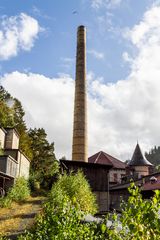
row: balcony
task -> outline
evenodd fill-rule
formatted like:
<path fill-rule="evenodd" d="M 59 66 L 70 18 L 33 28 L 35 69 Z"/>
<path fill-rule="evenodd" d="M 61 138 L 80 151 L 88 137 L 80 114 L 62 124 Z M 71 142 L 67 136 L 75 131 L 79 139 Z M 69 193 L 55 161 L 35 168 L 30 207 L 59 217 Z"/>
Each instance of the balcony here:
<path fill-rule="evenodd" d="M 0 155 L 0 172 L 1 172 L 11 177 L 15 178 L 16 176 L 17 170 L 17 166 L 18 164 L 15 159 L 14 159 L 10 156 L 6 155 L 2 155 L 1 157 Z"/>

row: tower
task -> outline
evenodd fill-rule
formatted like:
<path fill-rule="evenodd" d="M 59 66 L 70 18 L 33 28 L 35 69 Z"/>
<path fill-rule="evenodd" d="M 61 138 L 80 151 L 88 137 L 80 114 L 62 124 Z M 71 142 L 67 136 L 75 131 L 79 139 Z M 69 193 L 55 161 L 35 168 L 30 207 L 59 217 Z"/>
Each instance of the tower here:
<path fill-rule="evenodd" d="M 79 26 L 77 32 L 77 44 L 76 65 L 76 73 L 75 90 L 74 111 L 73 135 L 72 154 L 72 160 L 81 161 L 83 161 L 88 162 L 87 149 L 87 106 L 86 99 L 87 95 L 86 90 L 86 30 L 84 26 Z"/>
<path fill-rule="evenodd" d="M 131 160 L 128 164 L 128 168 L 134 172 L 134 174 L 137 174 L 139 178 L 143 176 L 149 175 L 150 173 L 149 171 L 152 166 L 152 165 L 145 157 L 142 153 L 142 152 L 138 143 L 137 144 L 135 149 Z"/>

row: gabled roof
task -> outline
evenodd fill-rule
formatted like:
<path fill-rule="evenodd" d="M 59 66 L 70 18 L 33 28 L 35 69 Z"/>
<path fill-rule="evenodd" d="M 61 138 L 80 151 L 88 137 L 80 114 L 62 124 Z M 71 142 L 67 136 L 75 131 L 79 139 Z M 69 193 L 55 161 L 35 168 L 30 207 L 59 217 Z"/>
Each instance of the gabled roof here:
<path fill-rule="evenodd" d="M 123 162 L 104 152 L 102 151 L 99 152 L 88 158 L 88 162 L 92 163 L 96 163 L 108 165 L 113 166 L 113 168 L 125 169 L 126 168 L 126 164 Z"/>
<path fill-rule="evenodd" d="M 131 160 L 128 164 L 128 166 L 152 166 L 152 164 L 144 157 L 146 156 L 143 156 L 142 152 L 138 143 L 137 144 L 135 149 Z"/>

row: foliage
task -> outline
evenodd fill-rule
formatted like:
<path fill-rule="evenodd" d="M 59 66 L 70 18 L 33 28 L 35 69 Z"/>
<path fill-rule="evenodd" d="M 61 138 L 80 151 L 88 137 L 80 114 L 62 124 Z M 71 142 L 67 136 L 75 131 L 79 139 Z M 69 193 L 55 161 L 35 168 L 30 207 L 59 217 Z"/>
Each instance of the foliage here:
<path fill-rule="evenodd" d="M 81 172 L 77 174 L 69 176 L 65 175 L 60 178 L 57 183 L 55 183 L 52 189 L 48 200 L 44 206 L 43 213 L 38 216 L 34 231 L 26 233 L 26 235 L 20 237 L 19 240 L 44 240 L 48 240 L 52 239 L 63 240 L 68 239 L 77 240 L 77 239 L 81 240 L 85 239 L 87 240 L 98 239 L 102 239 L 101 237 L 102 233 L 101 228 L 94 223 L 82 223 L 85 213 L 88 212 L 88 202 L 86 208 L 77 197 L 83 197 L 78 194 L 80 194 L 79 189 L 81 182 L 84 189 L 84 191 L 89 198 L 92 193 L 88 187 L 88 184 Z M 78 179 L 75 185 L 71 182 Z M 66 181 L 67 188 L 64 185 L 64 181 Z M 87 200 L 84 193 L 83 198 Z M 87 195 L 87 190 L 89 192 Z"/>
<path fill-rule="evenodd" d="M 25 200 L 30 194 L 30 189 L 29 189 L 27 180 L 26 180 L 22 177 L 18 178 L 17 177 L 15 184 L 10 189 L 6 197 L 0 199 L 0 207 L 9 207 L 11 205 L 12 201 L 20 202 L 21 201 Z"/>
<path fill-rule="evenodd" d="M 160 165 L 160 146 L 156 147 L 156 146 L 150 150 L 148 154 L 146 151 L 145 155 L 148 160 L 154 165 L 156 166 Z"/>
<path fill-rule="evenodd" d="M 32 159 L 32 155 L 31 140 L 28 134 L 27 128 L 26 124 L 24 120 L 25 113 L 21 103 L 18 99 L 14 98 L 14 102 L 12 108 L 13 113 L 14 127 L 16 127 L 17 130 L 20 136 L 19 148 L 31 159 Z"/>
<path fill-rule="evenodd" d="M 31 160 L 32 156 L 32 151 L 30 145 L 30 139 L 28 135 L 26 124 L 24 120 L 24 117 L 25 113 L 22 106 L 20 101 L 18 99 L 14 98 L 2 87 L 0 87 L 0 126 L 4 127 L 12 127 L 16 128 L 19 134 L 20 138 L 20 148 Z"/>
<path fill-rule="evenodd" d="M 74 205 L 78 204 L 79 205 L 81 210 L 85 213 L 95 213 L 97 210 L 96 199 L 92 192 L 91 191 L 89 183 L 88 183 L 83 174 L 81 171 L 77 171 L 79 172 L 75 174 L 74 173 L 70 173 L 70 175 L 64 174 L 65 175 L 59 177 L 58 181 L 53 185 L 52 190 L 50 195 L 51 197 L 51 199 L 57 199 L 57 197 L 55 198 L 54 196 L 60 192 L 61 194 L 61 192 L 69 198 L 69 200 L 71 200 Z"/>
<path fill-rule="evenodd" d="M 112 215 L 112 220 L 114 223 L 114 228 L 112 229 L 107 229 L 106 227 L 107 234 L 108 232 L 109 238 L 107 239 L 120 240 L 158 240 L 160 236 L 160 218 L 158 212 L 160 209 L 160 193 L 157 189 L 153 198 L 149 200 L 145 199 L 147 200 L 142 199 L 142 197 L 140 193 L 140 189 L 133 184 L 135 183 L 131 183 L 131 187 L 129 188 L 130 196 L 127 203 L 123 202 L 122 204 L 123 210 L 121 217 L 119 218 L 117 214 Z M 120 222 L 123 228 L 119 231 L 116 230 Z"/>
<path fill-rule="evenodd" d="M 19 238 L 21 239 L 25 239 L 30 240 L 28 239 L 38 240 L 42 239 L 46 240 L 55 239 L 59 240 L 68 239 L 76 240 L 78 235 L 78 239 L 92 239 L 92 237 L 88 232 L 89 228 L 82 224 L 80 220 L 84 216 L 78 207 L 79 206 L 74 206 L 68 198 L 62 194 L 60 199 L 60 195 L 58 197 L 60 201 L 58 205 L 55 205 L 51 202 L 47 202 L 45 206 L 43 215 L 39 216 L 37 221 L 35 233 L 28 233 L 25 238 Z"/>
<path fill-rule="evenodd" d="M 160 191 L 155 191 L 155 195 L 152 199 L 148 200 L 143 200 L 140 193 L 140 189 L 132 183 L 129 189 L 130 196 L 127 203 L 122 202 L 123 207 L 123 211 L 121 215 L 115 214 L 110 214 L 98 224 L 94 223 L 82 223 L 82 221 L 84 214 L 81 210 L 80 205 L 67 197 L 64 193 L 63 189 L 57 188 L 57 192 L 53 192 L 53 188 L 49 199 L 47 203 L 45 204 L 43 214 L 40 215 L 37 220 L 36 227 L 33 232 L 29 232 L 25 235 L 20 237 L 19 240 L 50 240 L 50 239 L 54 240 L 58 239 L 63 240 L 80 239 L 103 240 L 159 240 L 160 234 L 160 218 L 158 214 L 160 207 Z M 112 225 L 108 228 L 108 220 L 112 221 Z M 121 228 L 119 227 L 121 224 Z"/>
<path fill-rule="evenodd" d="M 1 236 L 1 232 L 0 234 L 0 240 L 10 240 L 8 238 L 4 236 L 5 237 Z"/>
<path fill-rule="evenodd" d="M 59 165 L 56 159 L 54 152 L 54 143 L 49 143 L 47 139 L 47 134 L 46 134 L 44 129 L 42 128 L 35 129 L 37 128 L 33 129 L 30 129 L 29 134 L 30 140 L 31 138 L 31 146 L 33 153 L 33 155 L 31 163 L 31 175 L 35 175 L 35 180 L 40 182 L 42 186 L 47 187 L 51 184 L 50 182 L 52 180 L 52 176 L 54 176 L 59 170 Z"/>
<path fill-rule="evenodd" d="M 13 114 L 13 112 L 10 106 L 13 101 L 13 99 L 9 93 L 1 86 L 0 87 L 0 125 L 3 127 L 13 127 L 14 123 Z"/>
<path fill-rule="evenodd" d="M 19 134 L 20 139 L 19 140 L 19 147 L 22 151 L 31 161 L 31 172 L 32 176 L 35 175 L 36 178 L 33 181 L 33 177 L 31 182 L 36 181 L 36 183 L 40 182 L 41 185 L 45 188 L 52 184 L 53 180 L 52 178 L 59 170 L 59 165 L 55 158 L 54 149 L 54 143 L 49 144 L 47 140 L 47 135 L 43 128 L 27 130 L 26 124 L 24 120 L 25 113 L 21 103 L 18 99 L 14 98 L 2 87 L 0 89 L 0 126 L 4 127 L 11 127 L 16 128 Z"/>

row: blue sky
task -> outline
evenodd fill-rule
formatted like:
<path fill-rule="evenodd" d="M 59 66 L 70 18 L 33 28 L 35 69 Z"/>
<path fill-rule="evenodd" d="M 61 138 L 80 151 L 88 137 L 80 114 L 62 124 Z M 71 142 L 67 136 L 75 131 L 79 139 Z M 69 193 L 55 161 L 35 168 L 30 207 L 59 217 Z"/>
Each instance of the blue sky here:
<path fill-rule="evenodd" d="M 29 0 L 25 1 L 19 0 L 0 0 L 0 82 L 12 95 L 20 99 L 26 112 L 26 120 L 28 127 L 44 127 L 48 134 L 49 140 L 55 142 L 56 152 L 58 157 L 65 155 L 69 159 L 71 154 L 74 87 L 76 44 L 76 35 L 77 27 L 82 24 L 87 27 L 87 62 L 89 138 L 89 156 L 101 150 L 105 151 L 124 160 L 130 158 L 138 138 L 144 150 L 148 151 L 153 145 L 160 145 L 157 129 L 159 126 L 156 120 L 159 116 L 159 82 L 160 76 L 159 67 L 160 27 L 160 1 L 146 0 L 141 1 L 137 0 L 70 0 L 66 1 L 62 0 Z"/>
<path fill-rule="evenodd" d="M 16 0 L 12 1 L 8 0 L 2 0 L 0 4 L 0 12 L 1 16 L 5 15 L 10 16 L 18 15 L 23 12 L 36 19 L 44 30 L 39 35 L 38 39 L 30 52 L 21 51 L 16 58 L 12 58 L 5 62 L 1 61 L 1 73 L 14 71 L 15 69 L 20 71 L 29 70 L 33 72 L 43 74 L 50 77 L 56 76 L 59 73 L 67 73 L 74 77 L 75 71 L 74 67 L 76 43 L 76 30 L 78 25 L 82 24 L 87 27 L 87 51 L 95 50 L 99 53 L 103 53 L 104 57 L 101 60 L 96 58 L 93 54 L 87 54 L 87 67 L 88 71 L 94 71 L 96 75 L 103 75 L 104 81 L 111 82 L 125 77 L 128 72 L 128 64 L 123 62 L 122 55 L 123 51 L 129 50 L 130 47 L 126 40 L 121 36 L 121 29 L 132 26 L 139 21 L 143 13 L 150 4 L 151 1 L 134 1 L 124 0 L 120 5 L 106 9 L 103 5 L 98 8 L 91 7 L 92 0 L 77 0 L 61 1 L 57 0 L 35 1 L 29 1 Z M 70 62 L 70 67 L 65 67 L 67 59 L 74 60 Z"/>

